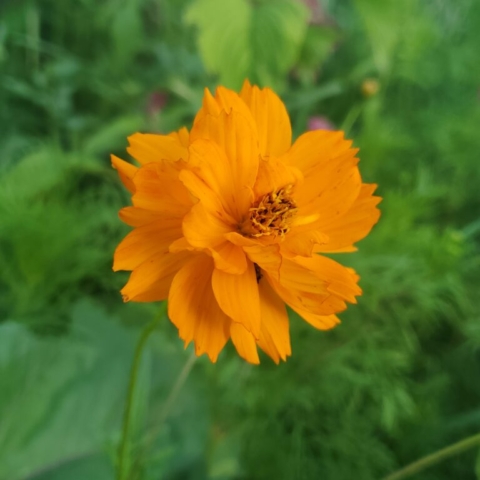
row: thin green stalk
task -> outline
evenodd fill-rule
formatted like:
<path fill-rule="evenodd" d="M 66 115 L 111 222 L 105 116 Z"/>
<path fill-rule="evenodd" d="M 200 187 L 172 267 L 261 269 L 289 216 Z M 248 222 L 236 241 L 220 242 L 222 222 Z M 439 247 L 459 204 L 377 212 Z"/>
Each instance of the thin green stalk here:
<path fill-rule="evenodd" d="M 158 314 L 145 328 L 142 332 L 137 343 L 132 364 L 129 381 L 126 401 L 123 420 L 122 436 L 119 446 L 118 457 L 117 480 L 127 480 L 130 466 L 128 460 L 129 457 L 130 435 L 133 403 L 137 381 L 139 368 L 141 363 L 142 355 L 145 345 L 152 332 L 155 330 L 160 320 L 165 316 L 166 310 L 167 302 L 164 302 Z"/>
<path fill-rule="evenodd" d="M 194 350 L 192 350 L 174 384 L 167 398 L 162 406 L 155 426 L 146 436 L 142 443 L 147 449 L 161 430 L 165 422 L 169 415 L 171 410 L 193 367 L 198 357 L 196 355 Z"/>
<path fill-rule="evenodd" d="M 355 104 L 349 111 L 340 128 L 340 129 L 344 131 L 347 138 L 350 133 L 350 130 L 358 119 L 364 107 L 364 103 L 360 104 Z"/>
<path fill-rule="evenodd" d="M 480 433 L 462 440 L 456 443 L 422 458 L 391 474 L 384 478 L 383 480 L 397 480 L 407 478 L 422 471 L 423 470 L 444 460 L 460 453 L 477 445 L 480 445 Z"/>

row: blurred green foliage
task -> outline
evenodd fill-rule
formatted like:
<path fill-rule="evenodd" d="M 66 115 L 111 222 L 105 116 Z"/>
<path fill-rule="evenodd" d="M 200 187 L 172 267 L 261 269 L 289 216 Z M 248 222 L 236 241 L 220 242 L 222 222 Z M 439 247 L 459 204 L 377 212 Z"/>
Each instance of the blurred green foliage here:
<path fill-rule="evenodd" d="M 376 479 L 432 451 L 480 431 L 480 250 L 479 87 L 480 3 L 476 0 L 447 1 L 393 0 L 304 1 L 286 0 L 126 0 L 60 2 L 53 0 L 4 1 L 0 6 L 0 386 L 0 480 L 112 479 L 125 392 L 135 340 L 140 328 L 154 315 L 158 305 L 122 305 L 118 291 L 127 275 L 111 273 L 111 254 L 126 231 L 115 213 L 129 201 L 109 163 L 109 151 L 125 157 L 126 136 L 135 131 L 167 132 L 190 122 L 201 101 L 203 87 L 221 83 L 237 88 L 245 78 L 278 89 L 288 106 L 296 134 L 305 130 L 310 116 L 325 116 L 359 145 L 365 181 L 380 184 L 382 219 L 357 253 L 339 258 L 359 271 L 364 295 L 341 316 L 344 324 L 330 332 L 316 332 L 292 313 L 293 357 L 278 367 L 263 357 L 261 367 L 246 366 L 229 347 L 215 366 L 200 358 L 172 408 L 165 412 L 165 400 L 189 356 L 167 319 L 150 342 L 141 369 L 134 414 L 132 479 Z M 480 479 L 478 452 L 470 451 L 416 476 L 424 480 Z M 379 91 L 369 97 L 361 86 L 367 78 L 378 82 Z"/>

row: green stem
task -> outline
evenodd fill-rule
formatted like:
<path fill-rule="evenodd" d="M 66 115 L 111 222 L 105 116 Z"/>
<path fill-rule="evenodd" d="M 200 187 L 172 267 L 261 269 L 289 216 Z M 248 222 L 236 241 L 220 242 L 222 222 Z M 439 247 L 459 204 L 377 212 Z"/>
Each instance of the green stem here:
<path fill-rule="evenodd" d="M 130 444 L 129 440 L 132 420 L 132 411 L 139 368 L 141 363 L 143 350 L 146 343 L 151 334 L 156 328 L 160 320 L 165 316 L 167 303 L 166 300 L 162 305 L 158 314 L 145 328 L 142 332 L 137 343 L 132 364 L 129 381 L 123 420 L 122 437 L 119 445 L 118 456 L 117 480 L 124 480 L 128 478 L 130 466 L 128 461 Z"/>
<path fill-rule="evenodd" d="M 198 357 L 196 355 L 193 349 L 191 353 L 187 359 L 170 392 L 161 409 L 155 426 L 146 436 L 142 443 L 146 449 L 149 447 L 163 427 L 164 423 L 168 417 L 172 408 L 192 369 Z"/>
<path fill-rule="evenodd" d="M 480 445 L 480 433 L 471 436 L 445 448 L 424 457 L 389 475 L 382 480 L 397 480 L 407 478 L 422 471 L 423 470 L 446 459 L 462 452 L 477 445 Z"/>
<path fill-rule="evenodd" d="M 159 417 L 158 425 L 162 426 L 169 415 L 170 411 L 176 400 L 181 390 L 191 371 L 193 366 L 198 358 L 193 349 L 190 355 L 184 365 L 162 408 L 161 413 Z"/>
<path fill-rule="evenodd" d="M 346 136 L 347 138 L 349 134 L 351 129 L 359 117 L 362 111 L 364 105 L 362 104 L 357 104 L 352 107 L 348 113 L 341 126 L 340 129 L 344 131 Z"/>

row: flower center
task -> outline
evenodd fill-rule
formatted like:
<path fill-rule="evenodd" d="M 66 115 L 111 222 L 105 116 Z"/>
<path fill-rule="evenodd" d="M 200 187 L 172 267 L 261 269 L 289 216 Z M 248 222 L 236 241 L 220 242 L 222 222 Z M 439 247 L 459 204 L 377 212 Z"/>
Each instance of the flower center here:
<path fill-rule="evenodd" d="M 290 229 L 291 220 L 295 215 L 297 211 L 297 207 L 295 202 L 291 197 L 293 185 L 288 185 L 275 191 L 266 194 L 249 209 L 248 217 L 242 226 L 242 232 L 248 236 L 253 237 L 259 237 L 269 235 L 276 237 L 278 236 L 283 238 Z"/>

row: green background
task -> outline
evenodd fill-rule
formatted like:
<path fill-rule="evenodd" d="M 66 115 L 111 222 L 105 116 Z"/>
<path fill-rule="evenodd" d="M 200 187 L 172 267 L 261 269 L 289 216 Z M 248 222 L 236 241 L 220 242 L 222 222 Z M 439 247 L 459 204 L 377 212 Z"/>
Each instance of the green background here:
<path fill-rule="evenodd" d="M 116 212 L 130 200 L 109 163 L 109 152 L 125 158 L 126 136 L 136 131 L 165 133 L 191 123 L 206 85 L 238 88 L 246 76 L 256 84 L 273 86 L 288 106 L 296 136 L 307 129 L 312 117 L 320 116 L 342 130 L 359 147 L 363 180 L 380 184 L 382 219 L 356 253 L 335 257 L 358 270 L 364 295 L 341 316 L 342 324 L 333 331 L 319 332 L 291 314 L 292 358 L 278 367 L 263 355 L 260 367 L 243 363 L 230 344 L 214 366 L 203 356 L 193 366 L 174 327 L 166 318 L 150 340 L 142 363 L 134 408 L 130 479 L 289 479 L 376 480 L 420 457 L 480 431 L 480 92 L 480 2 L 476 0 L 327 0 L 323 2 L 284 0 L 36 0 L 3 0 L 0 7 L 0 480 L 112 480 L 130 365 L 139 331 L 159 311 L 159 304 L 123 304 L 119 292 L 129 274 L 111 272 L 113 250 L 128 230 L 119 220 Z M 417 475 L 418 480 L 480 479 L 479 450 L 474 448 Z M 175 401 L 168 400 L 180 371 L 193 368 Z M 368 96 L 364 82 L 370 78 L 379 84 L 378 92 Z"/>

